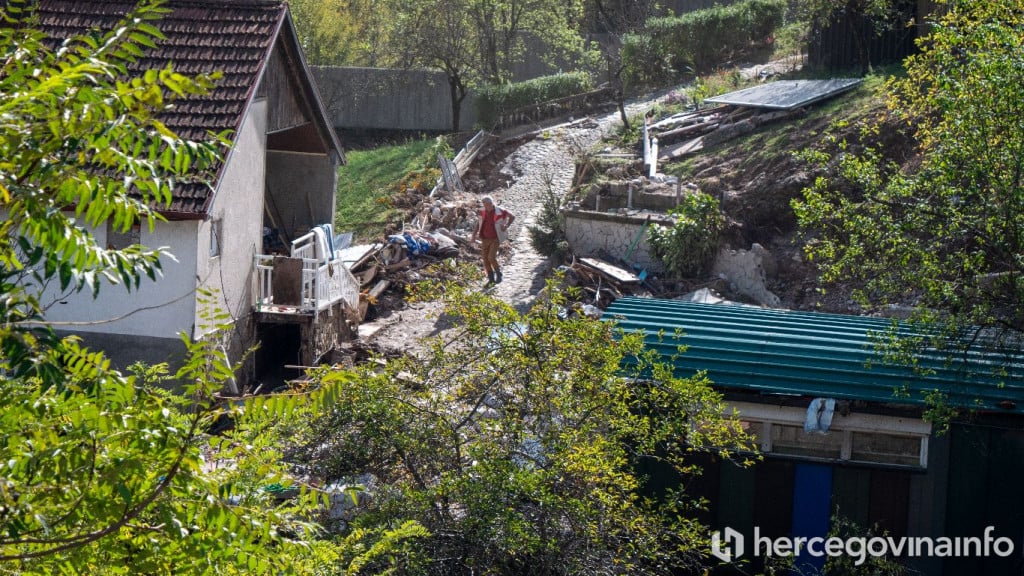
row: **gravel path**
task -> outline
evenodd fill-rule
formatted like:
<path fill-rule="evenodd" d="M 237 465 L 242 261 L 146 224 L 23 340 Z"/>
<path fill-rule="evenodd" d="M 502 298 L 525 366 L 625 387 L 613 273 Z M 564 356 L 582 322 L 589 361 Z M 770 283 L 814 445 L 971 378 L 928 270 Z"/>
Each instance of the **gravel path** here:
<path fill-rule="evenodd" d="M 498 259 L 502 266 L 504 280 L 494 291 L 494 295 L 522 312 L 528 308 L 545 283 L 545 272 L 549 266 L 548 258 L 536 252 L 529 241 L 528 227 L 533 225 L 542 208 L 542 200 L 548 187 L 560 198 L 570 190 L 575 170 L 575 161 L 580 153 L 587 151 L 611 131 L 620 121 L 618 111 L 553 127 L 545 131 L 544 135 L 529 142 L 510 155 L 499 169 L 515 181 L 507 190 L 493 192 L 497 202 L 518 216 L 511 230 L 511 252 Z M 643 101 L 627 106 L 627 114 L 633 114 L 650 106 L 653 101 Z"/>

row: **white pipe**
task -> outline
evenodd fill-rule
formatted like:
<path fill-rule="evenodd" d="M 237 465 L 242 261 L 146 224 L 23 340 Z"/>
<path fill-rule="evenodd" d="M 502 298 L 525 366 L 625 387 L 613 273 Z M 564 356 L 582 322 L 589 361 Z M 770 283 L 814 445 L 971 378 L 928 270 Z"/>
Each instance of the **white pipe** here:
<path fill-rule="evenodd" d="M 658 138 L 652 138 L 651 145 L 651 153 L 649 174 L 649 178 L 653 178 L 657 173 L 658 147 Z"/>

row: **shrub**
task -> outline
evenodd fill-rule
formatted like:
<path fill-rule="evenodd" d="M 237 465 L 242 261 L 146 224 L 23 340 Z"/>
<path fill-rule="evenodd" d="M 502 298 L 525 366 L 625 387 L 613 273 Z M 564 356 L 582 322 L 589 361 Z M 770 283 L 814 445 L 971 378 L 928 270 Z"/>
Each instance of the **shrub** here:
<path fill-rule="evenodd" d="M 661 45 L 656 42 L 650 34 L 628 34 L 623 37 L 622 60 L 625 66 L 624 78 L 627 90 L 633 90 L 640 87 L 665 85 L 673 83 L 678 76 L 673 66 L 674 59 L 671 54 L 664 52 Z"/>
<path fill-rule="evenodd" d="M 647 22 L 645 35 L 636 35 L 625 38 L 624 53 L 630 55 L 627 77 L 631 83 L 660 82 L 668 75 L 681 76 L 684 72 L 704 73 L 738 56 L 748 54 L 771 44 L 775 30 L 783 24 L 786 5 L 784 0 L 747 0 L 730 6 L 719 6 L 687 13 L 681 16 L 654 18 Z"/>
<path fill-rule="evenodd" d="M 538 253 L 548 256 L 557 261 L 563 259 L 568 253 L 568 244 L 565 233 L 565 218 L 561 211 L 561 203 L 559 197 L 553 192 L 550 182 L 543 199 L 540 212 L 537 217 L 536 225 L 528 227 L 528 231 L 531 245 Z"/>
<path fill-rule="evenodd" d="M 593 81 L 589 74 L 582 72 L 572 72 L 540 77 L 522 82 L 481 87 L 478 91 L 476 102 L 479 120 L 484 125 L 492 124 L 502 115 L 518 109 L 565 97 L 588 92 L 593 89 Z"/>
<path fill-rule="evenodd" d="M 668 212 L 676 220 L 672 226 L 653 226 L 649 229 L 648 236 L 653 256 L 663 264 L 669 274 L 678 277 L 687 277 L 698 276 L 706 272 L 716 254 L 720 237 L 724 224 L 724 218 L 719 209 L 718 200 L 704 193 L 699 192 L 684 197 L 680 205 Z"/>

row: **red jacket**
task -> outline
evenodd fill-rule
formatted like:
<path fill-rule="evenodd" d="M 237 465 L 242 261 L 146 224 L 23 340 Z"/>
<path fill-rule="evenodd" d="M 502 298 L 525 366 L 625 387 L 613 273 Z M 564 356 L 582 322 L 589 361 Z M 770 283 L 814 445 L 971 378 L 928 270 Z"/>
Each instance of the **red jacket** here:
<path fill-rule="evenodd" d="M 496 205 L 488 217 L 488 211 L 484 210 L 479 211 L 480 220 L 478 225 L 477 232 L 480 238 L 497 238 L 503 241 L 505 238 L 505 232 L 514 219 L 514 217 L 510 212 Z"/>

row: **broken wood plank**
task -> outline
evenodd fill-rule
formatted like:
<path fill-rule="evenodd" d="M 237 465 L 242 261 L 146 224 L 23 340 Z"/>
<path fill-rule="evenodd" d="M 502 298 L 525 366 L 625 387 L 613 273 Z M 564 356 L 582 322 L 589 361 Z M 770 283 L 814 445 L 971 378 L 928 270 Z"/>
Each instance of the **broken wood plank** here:
<path fill-rule="evenodd" d="M 367 294 L 368 299 L 371 301 L 375 301 L 385 292 L 390 285 L 390 281 L 386 280 L 379 280 L 374 286 Z"/>
<path fill-rule="evenodd" d="M 631 272 L 603 261 L 593 258 L 581 258 L 580 262 L 586 266 L 601 273 L 603 276 L 623 284 L 633 284 L 641 282 L 639 277 Z"/>
<path fill-rule="evenodd" d="M 721 120 L 720 116 L 716 115 L 707 119 L 706 121 L 688 126 L 656 134 L 660 145 L 672 143 L 692 136 L 705 134 L 717 128 L 720 124 Z"/>
<path fill-rule="evenodd" d="M 340 251 L 340 258 L 345 266 L 352 270 L 358 270 L 380 251 L 383 245 L 379 243 L 351 246 Z"/>
<path fill-rule="evenodd" d="M 659 160 L 664 161 L 674 160 L 699 151 L 704 148 L 704 136 L 700 136 L 691 140 L 663 149 L 659 156 Z"/>
<path fill-rule="evenodd" d="M 720 107 L 709 108 L 681 113 L 663 119 L 650 125 L 650 129 L 660 129 L 672 126 L 679 126 L 688 123 L 692 123 L 712 114 L 718 114 Z"/>
<path fill-rule="evenodd" d="M 758 114 L 750 119 L 758 125 L 802 115 L 804 111 L 800 109 L 792 110 L 776 111 Z"/>

